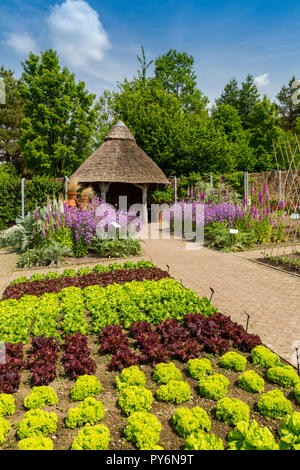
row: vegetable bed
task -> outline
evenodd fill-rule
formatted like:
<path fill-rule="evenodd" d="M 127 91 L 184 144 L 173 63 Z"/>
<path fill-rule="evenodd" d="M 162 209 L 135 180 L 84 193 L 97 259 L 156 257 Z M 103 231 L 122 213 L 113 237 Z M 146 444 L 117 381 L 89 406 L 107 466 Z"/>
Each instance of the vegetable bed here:
<path fill-rule="evenodd" d="M 189 450 L 216 449 L 300 449 L 300 380 L 294 369 L 281 361 L 279 357 L 264 347 L 257 335 L 248 334 L 243 327 L 217 311 L 206 298 L 201 299 L 172 278 L 155 276 L 152 280 L 142 279 L 122 283 L 129 273 L 157 269 L 153 267 L 115 269 L 115 273 L 122 272 L 121 283 L 114 282 L 104 287 L 89 285 L 82 288 L 73 285 L 57 292 L 0 301 L 0 340 L 6 342 L 5 364 L 0 364 L 0 445 L 4 449 L 53 449 L 60 450 L 75 449 L 120 450 L 144 449 Z M 82 272 L 72 277 L 80 280 L 91 273 Z M 27 285 L 44 281 L 26 280 Z"/>

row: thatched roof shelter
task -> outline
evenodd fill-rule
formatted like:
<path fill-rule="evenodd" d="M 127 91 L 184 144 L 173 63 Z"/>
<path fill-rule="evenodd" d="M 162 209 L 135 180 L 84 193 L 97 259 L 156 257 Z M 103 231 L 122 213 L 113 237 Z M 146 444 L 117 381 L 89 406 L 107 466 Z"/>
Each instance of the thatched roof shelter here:
<path fill-rule="evenodd" d="M 119 121 L 111 130 L 105 138 L 105 142 L 86 159 L 70 178 L 75 179 L 80 183 L 97 183 L 100 187 L 102 199 L 105 199 L 111 183 L 123 183 L 132 184 L 143 190 L 143 204 L 147 205 L 147 194 L 148 186 L 153 183 L 167 185 L 169 182 L 161 169 L 157 165 L 136 143 L 135 139 L 132 134 L 122 121 Z"/>

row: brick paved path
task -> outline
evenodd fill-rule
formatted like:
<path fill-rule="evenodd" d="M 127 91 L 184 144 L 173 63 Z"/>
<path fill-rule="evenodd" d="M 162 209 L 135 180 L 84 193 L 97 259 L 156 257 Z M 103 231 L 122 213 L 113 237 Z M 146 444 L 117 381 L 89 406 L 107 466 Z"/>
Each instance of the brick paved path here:
<path fill-rule="evenodd" d="M 185 241 L 173 240 L 147 240 L 144 244 L 145 253 L 142 258 L 149 259 L 162 268 L 166 270 L 166 265 L 170 265 L 170 274 L 200 295 L 210 297 L 210 286 L 215 290 L 213 304 L 221 311 L 230 315 L 233 320 L 245 325 L 246 319 L 245 311 L 251 316 L 249 331 L 260 335 L 263 341 L 267 346 L 290 362 L 291 356 L 294 352 L 293 343 L 298 341 L 300 346 L 300 278 L 255 263 L 247 258 L 253 258 L 261 252 L 222 253 L 203 248 L 197 251 L 187 251 Z M 50 268 L 38 268 L 26 271 L 16 272 L 14 268 L 16 257 L 4 250 L 0 250 L 0 295 L 8 282 L 22 274 L 28 276 L 33 272 L 47 272 Z M 107 263 L 111 262 L 96 259 L 92 262 L 82 261 L 83 265 L 93 265 L 99 262 Z M 60 271 L 66 268 L 62 266 Z"/>

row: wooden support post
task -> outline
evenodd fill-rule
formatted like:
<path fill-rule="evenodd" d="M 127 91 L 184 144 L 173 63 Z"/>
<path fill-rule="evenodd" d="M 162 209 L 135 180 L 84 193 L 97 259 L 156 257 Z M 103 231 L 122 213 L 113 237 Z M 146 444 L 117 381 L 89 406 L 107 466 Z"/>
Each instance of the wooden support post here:
<path fill-rule="evenodd" d="M 148 208 L 147 204 L 148 198 L 148 190 L 149 184 L 134 184 L 142 190 L 142 194 L 143 212 L 143 221 L 146 226 L 148 223 Z"/>
<path fill-rule="evenodd" d="M 103 183 L 99 182 L 98 184 L 101 194 L 101 198 L 105 203 L 106 201 L 106 196 L 107 194 L 111 183 Z"/>

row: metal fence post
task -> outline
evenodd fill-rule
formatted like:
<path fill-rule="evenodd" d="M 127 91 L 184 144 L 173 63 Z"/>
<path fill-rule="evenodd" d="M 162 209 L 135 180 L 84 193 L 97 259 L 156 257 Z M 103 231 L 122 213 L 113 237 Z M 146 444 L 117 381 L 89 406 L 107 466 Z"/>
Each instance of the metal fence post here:
<path fill-rule="evenodd" d="M 175 204 L 177 201 L 177 178 L 175 175 L 175 182 L 174 180 L 175 188 L 174 187 L 175 190 Z"/>
<path fill-rule="evenodd" d="M 212 187 L 213 185 L 213 176 L 214 175 L 210 174 L 210 183 Z"/>
<path fill-rule="evenodd" d="M 245 200 L 247 201 L 247 205 L 248 205 L 249 193 L 249 189 L 248 184 L 249 186 L 248 179 L 248 172 L 244 172 L 244 192 Z"/>
<path fill-rule="evenodd" d="M 25 191 L 24 190 L 24 186 L 25 178 L 22 178 L 21 181 L 21 207 L 22 217 L 24 220 L 25 214 L 25 199 L 24 195 Z"/>
<path fill-rule="evenodd" d="M 69 179 L 66 175 L 65 177 L 65 200 L 67 200 L 68 185 Z"/>

